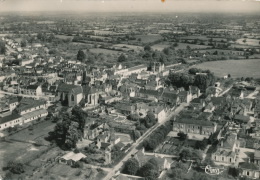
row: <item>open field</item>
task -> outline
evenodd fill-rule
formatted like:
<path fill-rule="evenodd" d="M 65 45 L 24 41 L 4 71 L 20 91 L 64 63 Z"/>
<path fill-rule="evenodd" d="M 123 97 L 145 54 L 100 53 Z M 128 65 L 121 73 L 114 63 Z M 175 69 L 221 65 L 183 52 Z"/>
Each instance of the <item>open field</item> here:
<path fill-rule="evenodd" d="M 187 45 L 188 46 L 192 49 L 204 49 L 211 48 L 211 46 L 203 45 L 192 44 L 186 43 L 178 43 L 178 46 L 174 48 L 177 50 L 180 49 L 187 49 Z M 156 44 L 152 46 L 152 49 L 155 50 L 161 51 L 165 48 L 169 47 L 170 46 L 169 42 L 163 42 Z"/>
<path fill-rule="evenodd" d="M 242 39 L 239 39 L 235 42 L 242 45 L 259 46 L 260 45 L 260 43 L 259 45 L 260 40 L 254 39 L 244 38 L 240 38 Z M 244 44 L 243 40 L 246 39 L 246 41 Z"/>
<path fill-rule="evenodd" d="M 240 77 L 248 77 L 259 78 L 260 76 L 259 68 L 260 66 L 260 59 L 246 59 L 242 60 L 235 60 L 217 61 L 207 62 L 194 66 L 197 68 L 205 69 L 209 69 L 210 71 L 214 72 L 216 76 L 222 77 L 228 74 L 231 74 L 231 77 L 235 77 L 233 78 Z"/>
<path fill-rule="evenodd" d="M 120 52 L 118 51 L 110 50 L 106 49 L 95 48 L 88 50 L 93 53 L 98 53 L 96 54 L 102 53 L 108 55 L 108 54 L 115 55 L 116 55 Z"/>
<path fill-rule="evenodd" d="M 128 50 L 126 51 L 131 50 L 138 51 L 143 50 L 143 47 L 139 46 L 124 44 L 116 44 L 112 46 L 117 49 L 118 48 L 124 50 Z"/>
<path fill-rule="evenodd" d="M 150 34 L 146 35 L 138 35 L 134 36 L 136 37 L 136 40 L 132 40 L 128 42 L 138 42 L 138 39 L 141 38 L 141 41 L 139 42 L 144 43 L 149 43 L 162 39 L 162 36 L 158 34 Z"/>
<path fill-rule="evenodd" d="M 24 129 L 8 137 L 9 140 L 1 142 L 0 151 L 1 154 L 0 159 L 0 166 L 3 167 L 4 163 L 15 160 L 22 161 L 20 162 L 27 160 L 31 157 L 36 155 L 47 149 L 47 146 L 37 146 L 37 147 L 30 143 L 28 142 L 31 141 L 36 141 L 41 142 L 41 144 L 49 145 L 48 144 L 50 143 L 43 138 L 54 128 L 55 124 L 50 121 L 45 121 L 43 122 L 33 126 L 33 130 Z"/>
<path fill-rule="evenodd" d="M 165 48 L 169 47 L 170 46 L 168 42 L 167 43 L 163 42 L 162 43 L 156 44 L 151 47 L 154 51 L 155 50 L 161 51 Z"/>
<path fill-rule="evenodd" d="M 177 50 L 180 49 L 187 49 L 187 45 L 188 46 L 192 49 L 204 49 L 211 48 L 211 46 L 203 45 L 192 44 L 184 43 L 178 43 L 178 46 L 174 48 Z"/>
<path fill-rule="evenodd" d="M 73 36 L 61 35 L 55 35 L 56 38 L 63 39 L 73 39 Z"/>

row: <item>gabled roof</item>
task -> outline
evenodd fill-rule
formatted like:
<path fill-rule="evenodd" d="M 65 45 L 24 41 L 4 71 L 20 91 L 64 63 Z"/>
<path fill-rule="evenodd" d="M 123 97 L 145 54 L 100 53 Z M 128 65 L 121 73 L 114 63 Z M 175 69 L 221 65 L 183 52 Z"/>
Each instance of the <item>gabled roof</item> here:
<path fill-rule="evenodd" d="M 255 165 L 257 164 L 246 162 L 240 162 L 239 165 L 240 168 L 245 169 L 254 170 L 258 170 L 259 172 L 259 166 Z"/>
<path fill-rule="evenodd" d="M 73 85 L 69 84 L 65 84 L 63 83 L 59 85 L 57 91 L 60 92 L 69 93 L 78 94 L 83 93 L 83 90 L 81 86 Z"/>
<path fill-rule="evenodd" d="M 178 119 L 175 121 L 176 123 L 191 124 L 205 126 L 215 126 L 215 124 L 213 122 L 200 120 L 191 119 L 181 118 L 183 119 Z"/>
<path fill-rule="evenodd" d="M 11 115 L 0 118 L 0 124 L 2 124 L 13 120 L 21 118 L 22 117 L 18 114 L 11 114 Z"/>

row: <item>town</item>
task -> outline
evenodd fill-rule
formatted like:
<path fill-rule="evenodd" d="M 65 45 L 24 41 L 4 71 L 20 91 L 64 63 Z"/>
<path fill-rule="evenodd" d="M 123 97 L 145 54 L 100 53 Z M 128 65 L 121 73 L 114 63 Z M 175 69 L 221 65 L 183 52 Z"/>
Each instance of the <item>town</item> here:
<path fill-rule="evenodd" d="M 35 13 L 29 14 L 0 14 L 0 154 L 0 177 L 5 180 L 67 179 L 115 180 L 170 179 L 205 180 L 260 179 L 260 173 L 260 45 L 260 24 L 259 15 L 242 16 L 229 14 L 217 14 L 213 15 L 181 13 L 149 14 L 124 14 L 116 13 L 80 15 L 71 13 L 39 14 Z"/>

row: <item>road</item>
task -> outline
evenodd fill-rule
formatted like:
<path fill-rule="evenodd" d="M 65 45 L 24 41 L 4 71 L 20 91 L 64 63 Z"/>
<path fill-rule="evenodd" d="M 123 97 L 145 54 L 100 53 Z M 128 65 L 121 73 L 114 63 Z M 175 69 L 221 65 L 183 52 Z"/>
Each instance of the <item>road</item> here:
<path fill-rule="evenodd" d="M 246 98 L 255 99 L 255 97 L 253 97 L 259 93 L 260 92 L 256 90 L 256 91 L 253 92 L 249 94 Z"/>
<path fill-rule="evenodd" d="M 116 172 L 123 166 L 124 162 L 128 160 L 132 155 L 133 154 L 135 154 L 138 150 L 136 149 L 139 144 L 143 142 L 144 138 L 145 139 L 161 125 L 168 121 L 172 118 L 172 116 L 179 114 L 180 111 L 184 109 L 184 107 L 188 106 L 188 104 L 187 103 L 183 103 L 173 111 L 160 123 L 158 123 L 155 125 L 139 138 L 136 142 L 132 144 L 132 146 L 127 154 L 118 164 L 114 166 L 111 170 L 104 178 L 104 180 L 109 180 L 114 176 L 115 172 Z"/>

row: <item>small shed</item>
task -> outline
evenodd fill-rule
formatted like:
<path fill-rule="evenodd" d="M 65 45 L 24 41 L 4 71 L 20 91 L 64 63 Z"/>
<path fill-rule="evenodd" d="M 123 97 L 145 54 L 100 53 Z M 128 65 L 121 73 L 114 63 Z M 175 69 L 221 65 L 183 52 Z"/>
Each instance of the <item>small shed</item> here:
<path fill-rule="evenodd" d="M 74 164 L 82 159 L 87 157 L 87 156 L 81 153 L 78 153 L 70 152 L 66 154 L 60 158 L 59 162 L 63 164 L 74 165 Z"/>

